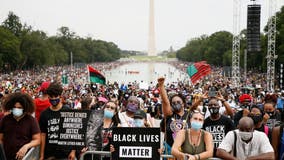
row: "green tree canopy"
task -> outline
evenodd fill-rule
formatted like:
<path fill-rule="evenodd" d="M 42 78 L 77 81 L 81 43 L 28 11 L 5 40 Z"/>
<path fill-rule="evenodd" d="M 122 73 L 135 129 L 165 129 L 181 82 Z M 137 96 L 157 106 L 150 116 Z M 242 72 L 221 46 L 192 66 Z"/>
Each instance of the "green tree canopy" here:
<path fill-rule="evenodd" d="M 12 12 L 9 12 L 8 18 L 4 21 L 0 27 L 0 66 L 4 67 L 9 67 L 9 69 L 23 69 L 37 66 L 54 65 L 63 65 L 70 64 L 71 52 L 73 56 L 73 63 L 87 63 L 98 62 L 113 61 L 120 58 L 121 51 L 116 44 L 112 42 L 108 42 L 101 40 L 96 40 L 90 37 L 84 38 L 77 36 L 75 32 L 71 31 L 68 27 L 64 26 L 60 27 L 56 36 L 48 37 L 45 32 L 38 30 L 33 30 L 32 27 L 21 23 L 20 18 Z"/>

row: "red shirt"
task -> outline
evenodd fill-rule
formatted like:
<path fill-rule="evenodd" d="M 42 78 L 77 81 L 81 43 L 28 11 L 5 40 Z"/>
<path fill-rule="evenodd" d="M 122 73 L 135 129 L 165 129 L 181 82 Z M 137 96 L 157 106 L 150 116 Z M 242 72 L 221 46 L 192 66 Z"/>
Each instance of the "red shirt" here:
<path fill-rule="evenodd" d="M 36 98 L 35 101 L 35 108 L 36 106 L 35 111 L 35 116 L 38 121 L 39 121 L 39 118 L 42 111 L 51 106 L 50 101 L 49 103 L 49 99 L 43 100 L 40 98 Z"/>

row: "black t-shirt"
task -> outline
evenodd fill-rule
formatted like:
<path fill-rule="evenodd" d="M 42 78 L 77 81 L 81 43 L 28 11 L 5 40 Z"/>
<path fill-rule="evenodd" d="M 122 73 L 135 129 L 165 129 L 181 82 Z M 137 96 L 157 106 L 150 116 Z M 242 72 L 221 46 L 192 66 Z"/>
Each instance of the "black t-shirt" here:
<path fill-rule="evenodd" d="M 183 115 L 184 116 L 179 116 L 179 115 L 174 113 L 166 118 L 166 126 L 165 125 L 165 119 L 162 120 L 160 124 L 161 130 L 163 133 L 166 130 L 165 139 L 168 145 L 172 146 L 173 144 L 174 138 L 179 130 L 188 128 L 190 120 L 189 114 L 186 110 Z M 186 121 L 187 118 L 187 123 Z M 165 128 L 166 127 L 166 129 Z"/>
<path fill-rule="evenodd" d="M 210 117 L 206 118 L 203 125 L 203 129 L 211 133 L 213 137 L 214 148 L 217 149 L 217 148 L 222 141 L 226 134 L 230 131 L 235 129 L 234 125 L 231 119 L 223 115 L 222 114 L 218 120 L 212 120 Z"/>
<path fill-rule="evenodd" d="M 45 148 L 44 158 L 54 157 L 58 159 L 61 158 L 67 158 L 69 154 L 71 151 L 70 149 L 66 149 L 62 147 L 57 145 L 58 141 L 59 131 L 60 111 L 70 110 L 71 109 L 66 106 L 62 106 L 62 108 L 61 109 L 57 111 L 53 111 L 49 108 L 48 108 L 41 113 L 39 123 L 41 132 L 44 133 L 46 133 L 46 137 Z"/>
<path fill-rule="evenodd" d="M 268 126 L 271 131 L 273 127 L 280 126 L 282 122 L 281 121 L 281 113 L 279 112 L 275 112 L 275 114 L 270 117 L 267 121 L 266 125 Z"/>
<path fill-rule="evenodd" d="M 239 111 L 234 115 L 234 123 L 235 127 L 237 127 L 239 123 L 239 121 L 243 116 L 243 110 Z"/>
<path fill-rule="evenodd" d="M 268 119 L 266 124 L 269 128 L 271 131 L 273 127 L 278 126 L 282 123 L 281 120 L 281 113 L 277 112 L 275 112 L 275 114 Z M 242 110 L 238 112 L 234 115 L 234 122 L 236 128 L 239 123 L 239 121 L 243 116 L 243 110 Z"/>

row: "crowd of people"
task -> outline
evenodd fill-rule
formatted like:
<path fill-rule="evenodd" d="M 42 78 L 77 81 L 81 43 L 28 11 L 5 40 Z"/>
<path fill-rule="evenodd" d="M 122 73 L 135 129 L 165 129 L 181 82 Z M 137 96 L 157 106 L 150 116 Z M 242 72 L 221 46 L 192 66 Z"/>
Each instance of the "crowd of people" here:
<path fill-rule="evenodd" d="M 254 73 L 240 84 L 240 88 L 233 88 L 230 78 L 222 74 L 222 68 L 213 68 L 210 75 L 202 79 L 195 85 L 181 81 L 170 83 L 165 83 L 165 77 L 158 78 L 156 83 L 152 82 L 148 89 L 141 89 L 138 82 L 120 83 L 108 83 L 104 85 L 88 83 L 88 73 L 85 66 L 70 69 L 70 67 L 49 67 L 45 69 L 35 69 L 31 71 L 18 71 L 1 75 L 0 95 L 1 99 L 0 128 L 0 142 L 3 146 L 7 159 L 22 159 L 29 149 L 36 146 L 40 146 L 40 160 L 49 159 L 78 159 L 84 152 L 94 150 L 93 146 L 86 146 L 80 150 L 57 147 L 56 138 L 52 139 L 60 120 L 60 111 L 79 110 L 102 111 L 103 119 L 99 129 L 102 138 L 99 144 L 102 151 L 108 151 L 112 152 L 116 149 L 111 145 L 112 129 L 116 127 L 159 127 L 164 137 L 159 153 L 172 155 L 176 159 L 187 159 L 194 160 L 214 158 L 229 159 L 284 159 L 284 153 L 283 115 L 284 91 L 278 90 L 272 93 L 265 90 L 264 74 Z M 94 64 L 99 71 L 105 71 L 120 66 L 123 62 L 114 62 L 107 64 Z M 185 65 L 171 61 L 172 65 L 183 70 Z M 61 83 L 62 75 L 68 75 L 68 84 Z M 102 157 L 106 160 L 112 158 Z"/>

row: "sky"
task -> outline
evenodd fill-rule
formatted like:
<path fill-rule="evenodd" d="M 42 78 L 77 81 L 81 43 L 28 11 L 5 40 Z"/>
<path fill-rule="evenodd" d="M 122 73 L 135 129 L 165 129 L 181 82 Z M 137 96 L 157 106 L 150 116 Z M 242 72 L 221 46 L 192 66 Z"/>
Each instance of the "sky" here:
<path fill-rule="evenodd" d="M 81 37 L 91 37 L 94 39 L 99 39 L 117 44 L 120 49 L 129 50 L 146 51 L 148 47 L 148 30 L 149 8 L 149 0 L 0 0 L 0 24 L 7 18 L 9 11 L 13 12 L 20 18 L 21 22 L 32 26 L 34 30 L 41 30 L 48 34 L 48 36 L 54 36 L 58 32 L 58 28 L 65 26 Z M 184 47 L 187 41 L 205 34 L 208 35 L 220 31 L 228 31 L 233 33 L 233 0 L 155 0 L 155 19 L 156 47 L 157 51 L 168 50 L 171 46 L 176 50 Z M 269 7 L 268 0 L 257 0 L 257 4 L 261 4 L 261 33 L 266 24 L 269 16 Z M 246 19 L 247 5 L 253 3 L 249 0 L 241 0 L 240 30 L 246 28 Z M 277 12 L 284 4 L 284 0 L 277 0 Z"/>

